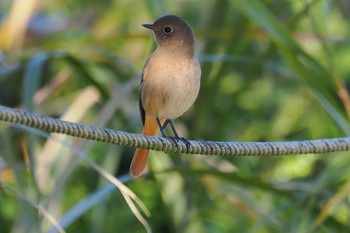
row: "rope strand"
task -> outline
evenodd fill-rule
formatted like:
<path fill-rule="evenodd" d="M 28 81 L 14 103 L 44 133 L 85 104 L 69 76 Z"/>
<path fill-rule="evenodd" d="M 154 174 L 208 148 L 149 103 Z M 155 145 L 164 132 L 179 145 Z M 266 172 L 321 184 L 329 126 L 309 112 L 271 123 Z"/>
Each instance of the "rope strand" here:
<path fill-rule="evenodd" d="M 166 152 L 172 152 L 192 154 L 213 155 L 240 156 L 272 156 L 291 155 L 315 153 L 326 153 L 340 151 L 350 151 L 350 137 L 314 140 L 295 141 L 283 142 L 232 142 L 210 141 L 195 141 L 189 140 L 189 144 L 188 151 L 185 143 L 180 140 L 176 144 L 170 139 L 153 136 L 147 136 L 120 131 L 69 122 L 21 110 L 9 108 L 0 105 L 0 121 L 4 121 L 10 123 L 23 125 L 48 132 L 64 134 L 71 136 L 107 143 L 131 147 L 137 147 Z"/>

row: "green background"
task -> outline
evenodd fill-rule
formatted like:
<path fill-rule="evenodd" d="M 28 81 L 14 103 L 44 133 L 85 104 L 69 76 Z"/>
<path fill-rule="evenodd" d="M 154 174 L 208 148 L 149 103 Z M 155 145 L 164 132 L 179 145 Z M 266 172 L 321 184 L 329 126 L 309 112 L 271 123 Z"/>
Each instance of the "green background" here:
<path fill-rule="evenodd" d="M 24 1 L 28 5 L 20 5 L 19 1 L 2 0 L 0 6 L 0 104 L 71 121 L 137 133 L 141 132 L 142 126 L 138 110 L 138 88 L 143 64 L 156 46 L 151 33 L 140 25 L 167 14 L 176 14 L 191 23 L 197 38 L 197 53 L 203 69 L 200 94 L 193 107 L 175 122 L 180 135 L 195 140 L 243 141 L 287 141 L 350 136 L 350 101 L 347 90 L 350 83 L 350 3 L 345 0 L 285 0 L 279 1 L 269 0 L 139 1 L 135 0 L 67 1 Z M 67 222 L 61 224 L 66 232 L 146 232 L 146 228 L 158 232 L 350 232 L 350 189 L 349 152 L 279 157 L 219 157 L 151 152 L 148 176 L 133 180 L 127 174 L 134 149 L 56 135 L 49 135 L 27 128 L 0 123 L 0 232 L 51 232 L 52 222 L 64 218 Z M 107 175 L 117 176 L 141 200 L 150 212 L 149 217 L 143 214 L 147 227 L 140 223 L 118 189 L 111 189 L 101 194 L 109 186 Z M 93 161 L 105 170 L 100 172 Z"/>

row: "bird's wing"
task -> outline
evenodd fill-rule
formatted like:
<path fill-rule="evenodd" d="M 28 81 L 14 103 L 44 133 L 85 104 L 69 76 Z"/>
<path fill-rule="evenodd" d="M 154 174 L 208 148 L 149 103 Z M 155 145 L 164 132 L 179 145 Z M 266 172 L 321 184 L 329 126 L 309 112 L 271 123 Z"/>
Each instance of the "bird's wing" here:
<path fill-rule="evenodd" d="M 144 73 L 145 74 L 147 68 L 149 63 L 152 56 L 152 54 L 147 60 L 145 63 L 142 73 L 141 78 L 139 94 L 139 109 L 142 121 L 142 124 L 145 125 L 145 120 L 146 116 L 145 115 L 145 111 L 142 104 L 141 94 L 142 92 L 142 85 L 145 77 Z"/>

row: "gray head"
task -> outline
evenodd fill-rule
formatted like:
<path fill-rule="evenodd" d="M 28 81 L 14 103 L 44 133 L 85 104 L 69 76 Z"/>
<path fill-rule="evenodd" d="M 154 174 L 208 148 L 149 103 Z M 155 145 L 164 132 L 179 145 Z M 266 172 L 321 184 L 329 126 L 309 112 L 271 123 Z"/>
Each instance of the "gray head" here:
<path fill-rule="evenodd" d="M 189 55 L 193 56 L 194 50 L 195 39 L 193 31 L 190 25 L 185 21 L 179 17 L 174 15 L 168 15 L 157 19 L 153 24 L 143 24 L 143 26 L 153 31 L 155 38 L 157 43 L 160 48 L 165 48 L 170 50 L 174 49 L 183 51 Z"/>

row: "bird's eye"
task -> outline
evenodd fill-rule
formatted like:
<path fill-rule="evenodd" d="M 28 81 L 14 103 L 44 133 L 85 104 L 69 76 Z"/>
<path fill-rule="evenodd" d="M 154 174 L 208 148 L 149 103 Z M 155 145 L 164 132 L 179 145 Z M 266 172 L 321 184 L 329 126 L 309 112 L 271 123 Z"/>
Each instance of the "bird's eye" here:
<path fill-rule="evenodd" d="M 173 28 L 169 26 L 165 26 L 163 29 L 163 32 L 167 34 L 171 33 L 173 30 Z"/>

